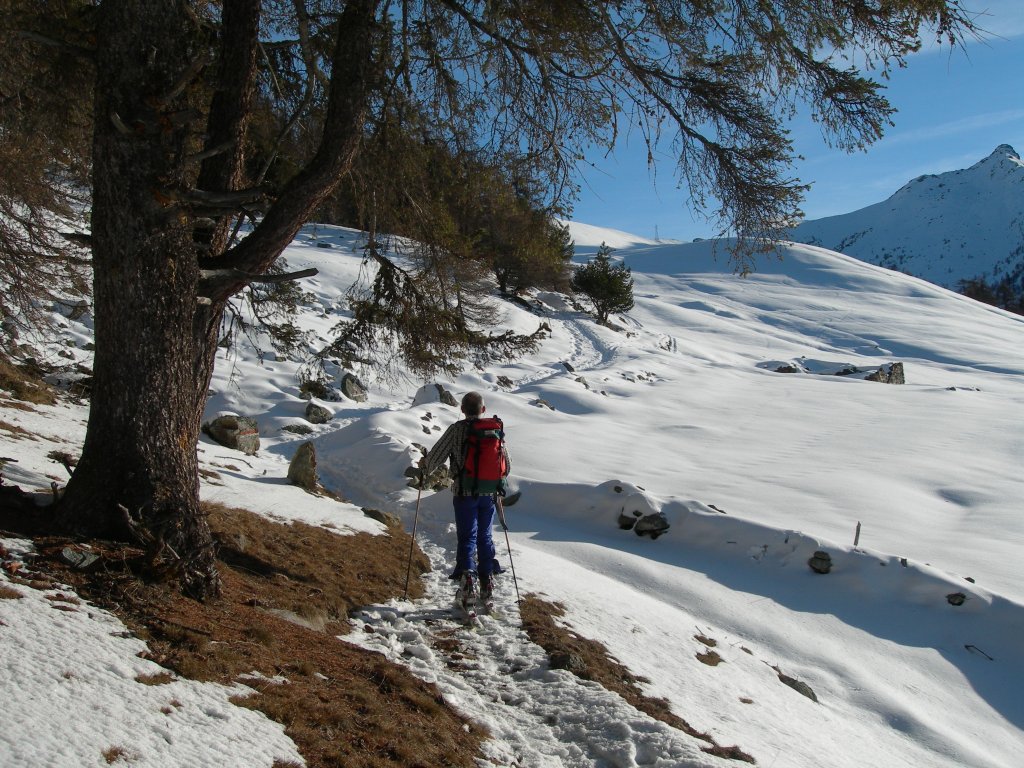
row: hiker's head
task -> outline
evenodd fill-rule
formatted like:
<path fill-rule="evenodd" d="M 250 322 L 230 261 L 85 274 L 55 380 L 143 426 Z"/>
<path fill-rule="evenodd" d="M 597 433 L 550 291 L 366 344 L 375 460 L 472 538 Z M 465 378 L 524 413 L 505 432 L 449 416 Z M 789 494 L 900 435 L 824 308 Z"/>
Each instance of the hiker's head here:
<path fill-rule="evenodd" d="M 483 400 L 483 396 L 476 391 L 467 393 L 462 399 L 461 404 L 461 411 L 468 417 L 477 417 L 483 414 L 486 409 Z"/>

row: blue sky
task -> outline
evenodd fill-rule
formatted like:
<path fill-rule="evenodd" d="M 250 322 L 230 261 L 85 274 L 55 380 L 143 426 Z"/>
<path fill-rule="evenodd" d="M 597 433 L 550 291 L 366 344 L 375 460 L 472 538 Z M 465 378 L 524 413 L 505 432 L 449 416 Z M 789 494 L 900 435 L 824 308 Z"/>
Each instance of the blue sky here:
<path fill-rule="evenodd" d="M 966 51 L 932 47 L 911 57 L 907 68 L 894 72 L 887 84 L 887 96 L 898 111 L 884 138 L 864 151 L 851 154 L 828 147 L 814 123 L 800 121 L 791 126 L 796 151 L 806 159 L 794 166 L 794 176 L 813 185 L 802 208 L 809 220 L 849 212 L 883 200 L 916 176 L 965 168 L 986 157 L 1000 144 L 1009 144 L 1024 153 L 1024 0 L 966 0 L 964 6 L 987 14 L 978 21 L 990 33 L 984 41 L 968 43 Z M 677 188 L 671 156 L 662 151 L 654 179 L 646 166 L 646 150 L 638 133 L 621 140 L 612 156 L 591 158 L 595 166 L 583 173 L 581 195 L 572 215 L 573 220 L 647 236 L 687 240 L 714 234 L 714 227 L 689 211 L 687 190 Z"/>

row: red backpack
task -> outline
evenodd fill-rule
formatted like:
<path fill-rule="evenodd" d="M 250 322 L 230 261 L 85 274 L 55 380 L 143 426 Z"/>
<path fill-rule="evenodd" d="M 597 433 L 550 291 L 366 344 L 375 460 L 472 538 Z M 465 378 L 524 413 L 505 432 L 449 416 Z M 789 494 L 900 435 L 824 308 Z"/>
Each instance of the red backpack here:
<path fill-rule="evenodd" d="M 490 417 L 473 419 L 468 422 L 465 444 L 465 456 L 459 478 L 459 494 L 481 495 L 504 494 L 504 479 L 508 472 L 504 449 L 504 439 L 503 424 L 499 417 Z"/>

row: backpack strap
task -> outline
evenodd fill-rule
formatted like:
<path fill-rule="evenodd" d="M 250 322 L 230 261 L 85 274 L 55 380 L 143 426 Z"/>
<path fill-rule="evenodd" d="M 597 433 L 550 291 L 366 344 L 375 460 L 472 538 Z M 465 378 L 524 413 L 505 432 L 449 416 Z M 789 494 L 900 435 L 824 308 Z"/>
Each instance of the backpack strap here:
<path fill-rule="evenodd" d="M 464 429 L 461 462 L 456 472 L 456 493 L 460 496 L 464 494 L 463 479 L 465 472 L 466 461 L 468 457 L 468 452 L 470 448 L 469 441 L 472 428 L 472 423 L 477 417 L 472 417 L 463 420 L 465 425 Z"/>
<path fill-rule="evenodd" d="M 474 463 L 475 471 L 473 479 L 473 486 L 470 493 L 475 497 L 479 495 L 479 478 L 480 462 L 482 454 L 482 447 L 483 441 L 478 433 L 475 437 L 475 459 Z M 472 421 L 469 428 L 475 431 L 475 425 Z"/>

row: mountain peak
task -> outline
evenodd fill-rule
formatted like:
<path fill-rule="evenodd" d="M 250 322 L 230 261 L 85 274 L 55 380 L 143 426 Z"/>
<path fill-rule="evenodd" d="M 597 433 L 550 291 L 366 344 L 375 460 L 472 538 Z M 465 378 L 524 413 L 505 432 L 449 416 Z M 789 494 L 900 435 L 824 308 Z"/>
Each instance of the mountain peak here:
<path fill-rule="evenodd" d="M 988 284 L 1018 275 L 1024 267 L 1020 221 L 1024 215 L 1024 162 L 1011 144 L 1000 144 L 985 158 L 964 169 L 920 176 L 907 183 L 888 199 L 847 214 L 803 222 L 792 233 L 792 239 L 825 247 L 878 265 L 903 271 L 952 289 L 965 280 L 983 278 Z"/>
<path fill-rule="evenodd" d="M 976 168 L 989 165 L 993 163 L 1001 164 L 1008 160 L 1015 165 L 1021 165 L 1022 162 L 1018 152 L 1010 144 L 999 144 L 990 155 L 977 163 L 971 167 Z"/>
<path fill-rule="evenodd" d="M 1001 144 L 995 148 L 990 157 L 995 157 L 1010 156 L 1012 159 L 1019 160 L 1020 157 L 1016 150 L 1009 144 Z"/>

